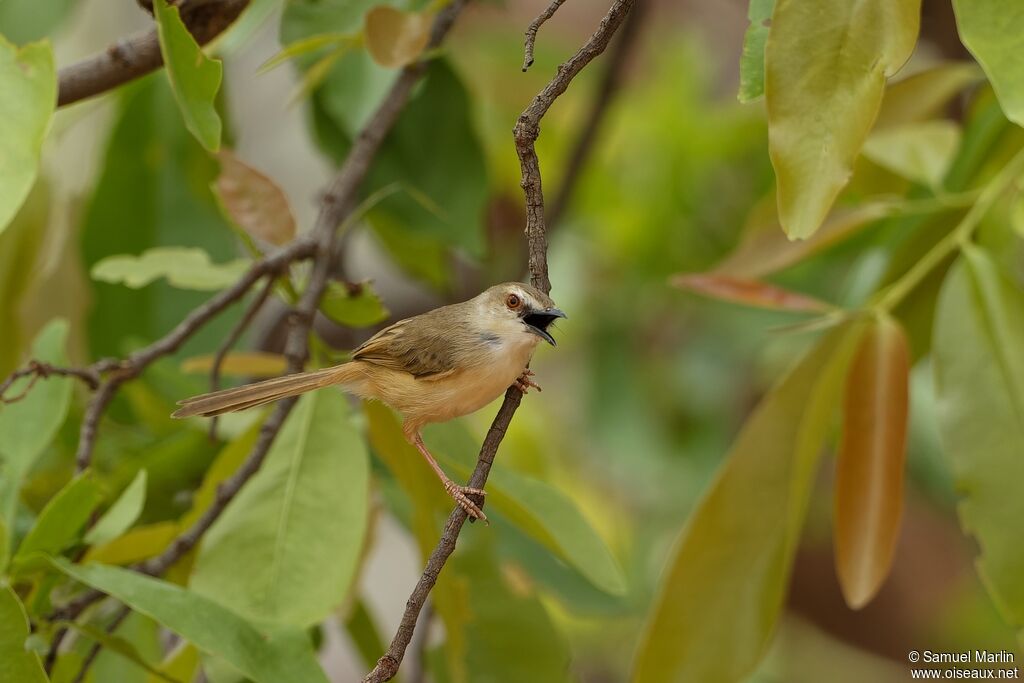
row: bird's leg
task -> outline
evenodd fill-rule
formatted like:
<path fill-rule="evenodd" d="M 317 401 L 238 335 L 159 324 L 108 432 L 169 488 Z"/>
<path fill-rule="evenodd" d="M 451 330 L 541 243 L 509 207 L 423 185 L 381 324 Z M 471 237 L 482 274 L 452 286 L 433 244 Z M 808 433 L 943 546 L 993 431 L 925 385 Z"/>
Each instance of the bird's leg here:
<path fill-rule="evenodd" d="M 542 391 L 541 387 L 530 379 L 535 373 L 527 367 L 520 376 L 515 380 L 514 384 L 524 395 L 528 393 L 529 388 L 536 388 L 538 392 Z"/>
<path fill-rule="evenodd" d="M 418 431 L 411 436 L 410 440 L 427 461 L 430 466 L 441 480 L 446 491 L 469 516 L 474 519 L 481 519 L 485 524 L 489 523 L 487 517 L 476 503 L 471 500 L 467 494 L 479 495 L 482 499 L 486 494 L 485 490 L 459 485 L 448 477 L 427 448 Z"/>

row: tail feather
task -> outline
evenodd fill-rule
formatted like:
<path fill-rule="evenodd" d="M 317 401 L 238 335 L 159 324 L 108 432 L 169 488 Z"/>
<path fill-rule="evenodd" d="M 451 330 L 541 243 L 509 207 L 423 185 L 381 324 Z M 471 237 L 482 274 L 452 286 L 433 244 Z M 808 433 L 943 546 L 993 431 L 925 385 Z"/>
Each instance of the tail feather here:
<path fill-rule="evenodd" d="M 172 414 L 173 419 L 194 416 L 213 416 L 243 410 L 334 384 L 343 384 L 354 379 L 354 366 L 350 363 L 342 365 L 309 372 L 283 376 L 243 386 L 200 395 L 178 402 L 181 407 Z"/>

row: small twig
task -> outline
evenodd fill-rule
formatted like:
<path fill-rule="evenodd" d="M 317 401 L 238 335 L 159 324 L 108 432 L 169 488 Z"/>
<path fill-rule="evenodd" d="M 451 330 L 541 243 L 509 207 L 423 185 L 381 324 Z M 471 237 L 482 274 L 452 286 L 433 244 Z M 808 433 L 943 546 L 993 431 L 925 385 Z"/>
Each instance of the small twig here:
<path fill-rule="evenodd" d="M 221 367 L 227 355 L 252 323 L 273 290 L 276 281 L 275 277 L 269 276 L 263 288 L 220 346 L 214 358 L 210 372 L 210 392 L 219 390 Z M 210 421 L 209 430 L 209 439 L 216 440 L 218 416 L 214 416 Z"/>
<path fill-rule="evenodd" d="M 58 106 L 65 106 L 107 91 L 156 70 L 164 65 L 155 28 L 119 40 L 102 52 L 61 69 L 58 76 Z M 182 3 L 181 12 L 182 20 L 199 45 L 204 45 L 228 28 L 248 5 L 250 0 L 218 0 L 214 2 Z"/>
<path fill-rule="evenodd" d="M 597 30 L 573 57 L 559 67 L 556 75 L 534 99 L 519 118 L 514 131 L 516 149 L 521 161 L 522 181 L 527 207 L 526 233 L 529 249 L 529 267 L 532 284 L 548 294 L 551 288 L 548 274 L 546 228 L 540 171 L 534 145 L 539 133 L 539 122 L 559 95 L 565 91 L 571 81 L 589 62 L 602 53 L 632 7 L 634 0 L 615 0 Z M 362 683 L 383 683 L 393 678 L 398 671 L 414 632 L 419 614 L 444 565 L 454 550 L 468 514 L 457 505 L 449 516 L 442 534 L 409 598 L 397 631 L 386 652 L 364 679 Z M 486 435 L 468 486 L 482 489 L 485 485 L 498 448 L 522 399 L 522 393 L 513 386 L 506 391 L 504 400 Z"/>
<path fill-rule="evenodd" d="M 51 376 L 72 377 L 80 380 L 93 390 L 97 389 L 101 380 L 99 374 L 93 367 L 81 368 L 55 366 L 48 363 L 38 361 L 33 359 L 28 362 L 25 367 L 12 372 L 0 385 L 0 403 L 10 404 L 22 400 L 31 390 L 39 379 L 45 379 Z M 16 381 L 29 376 L 29 381 L 18 394 L 10 397 L 4 395 Z"/>
<path fill-rule="evenodd" d="M 534 47 L 537 33 L 542 25 L 553 16 L 565 0 L 553 0 L 549 6 L 536 18 L 530 24 L 525 32 L 524 59 L 522 70 L 525 73 L 534 62 Z"/>
<path fill-rule="evenodd" d="M 95 642 L 83 660 L 78 672 L 72 683 L 83 683 L 89 670 L 99 654 L 103 646 L 100 642 Z M 111 622 L 107 625 L 105 629 L 108 634 L 113 634 L 132 612 L 128 606 L 121 606 Z"/>

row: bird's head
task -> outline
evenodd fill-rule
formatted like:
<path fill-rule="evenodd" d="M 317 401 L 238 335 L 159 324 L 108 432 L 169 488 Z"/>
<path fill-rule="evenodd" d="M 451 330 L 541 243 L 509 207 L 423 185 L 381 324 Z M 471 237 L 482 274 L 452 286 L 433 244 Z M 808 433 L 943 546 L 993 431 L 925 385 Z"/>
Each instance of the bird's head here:
<path fill-rule="evenodd" d="M 485 327 L 492 328 L 495 335 L 524 333 L 538 336 L 554 346 L 556 342 L 547 329 L 557 318 L 567 318 L 566 314 L 556 307 L 550 297 L 531 285 L 517 282 L 510 282 L 493 286 L 477 297 L 479 307 L 485 321 Z"/>

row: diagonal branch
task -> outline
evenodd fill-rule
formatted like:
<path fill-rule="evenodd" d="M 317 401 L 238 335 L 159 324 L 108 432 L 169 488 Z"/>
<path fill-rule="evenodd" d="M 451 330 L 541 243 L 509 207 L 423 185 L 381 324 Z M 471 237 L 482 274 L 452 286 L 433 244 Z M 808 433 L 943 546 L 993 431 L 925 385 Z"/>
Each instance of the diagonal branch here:
<path fill-rule="evenodd" d="M 529 249 L 529 266 L 532 284 L 547 293 L 551 288 L 548 274 L 546 228 L 544 213 L 544 201 L 538 160 L 534 146 L 539 133 L 539 122 L 552 104 L 581 70 L 603 51 L 633 6 L 634 0 L 615 0 L 597 30 L 573 57 L 559 67 L 556 75 L 534 99 L 519 118 L 514 130 L 516 150 L 521 162 L 522 181 L 527 207 L 526 233 Z M 364 679 L 362 683 L 382 683 L 394 677 L 398 671 L 414 632 L 419 614 L 442 569 L 455 548 L 458 537 L 467 518 L 466 512 L 457 505 L 448 518 L 442 534 L 409 598 L 397 631 L 386 652 Z M 475 488 L 483 488 L 489 475 L 497 450 L 522 399 L 522 392 L 511 386 L 506 392 L 504 400 L 486 435 L 468 486 Z"/>
<path fill-rule="evenodd" d="M 57 107 L 68 105 L 99 94 L 147 74 L 161 67 L 163 62 L 156 30 L 153 28 L 122 39 L 111 45 L 104 51 L 61 69 L 59 75 Z M 179 5 L 183 22 L 200 46 L 205 45 L 226 30 L 249 4 L 249 0 L 183 0 Z"/>

